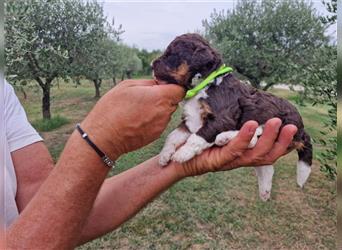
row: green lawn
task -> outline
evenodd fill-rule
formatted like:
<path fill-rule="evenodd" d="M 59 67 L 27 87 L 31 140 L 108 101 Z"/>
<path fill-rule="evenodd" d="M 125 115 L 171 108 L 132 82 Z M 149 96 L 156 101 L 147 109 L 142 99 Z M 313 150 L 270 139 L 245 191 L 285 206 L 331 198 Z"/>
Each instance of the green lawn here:
<path fill-rule="evenodd" d="M 117 230 L 87 244 L 78 249 L 266 249 L 335 249 L 336 221 L 336 192 L 335 183 L 327 179 L 319 170 L 318 162 L 314 161 L 313 172 L 304 190 L 297 188 L 295 178 L 297 157 L 295 153 L 291 153 L 277 162 L 272 191 L 272 200 L 263 204 L 258 198 L 257 183 L 253 169 L 245 168 L 227 172 L 203 175 L 199 177 L 189 178 L 175 185 L 150 204 L 136 216 Z M 96 101 L 93 97 L 94 93 L 93 86 L 89 83 L 85 82 L 77 88 L 70 84 L 60 84 L 59 88 L 55 87 L 52 91 L 52 115 L 59 115 L 68 119 L 70 123 L 50 132 L 41 132 L 54 158 L 57 159 L 62 150 L 67 139 L 73 130 L 75 124 L 84 118 Z M 137 151 L 126 155 L 120 158 L 117 169 L 114 174 L 121 172 L 159 153 L 166 135 L 177 125 L 180 119 L 180 110 L 174 116 L 168 128 L 159 140 Z M 304 107 L 299 107 L 308 131 L 316 140 L 320 135 L 320 131 L 324 129 L 323 121 L 326 117 L 326 110 L 324 106 L 311 107 L 309 103 Z M 35 122 L 41 118 L 40 91 L 28 91 L 28 99 L 22 101 L 31 122 Z M 275 94 L 291 100 L 295 99 L 296 93 L 284 90 L 273 90 Z M 102 92 L 107 91 L 110 87 L 109 82 L 104 82 Z M 316 153 L 324 149 L 314 144 Z"/>

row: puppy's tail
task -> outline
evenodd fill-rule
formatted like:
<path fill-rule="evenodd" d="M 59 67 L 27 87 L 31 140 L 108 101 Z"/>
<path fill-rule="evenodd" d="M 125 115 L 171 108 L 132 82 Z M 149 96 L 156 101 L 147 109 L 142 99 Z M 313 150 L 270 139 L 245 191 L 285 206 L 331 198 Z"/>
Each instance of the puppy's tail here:
<path fill-rule="evenodd" d="M 313 158 L 312 149 L 311 139 L 309 135 L 304 131 L 303 130 L 303 134 L 301 138 L 301 144 L 300 142 L 301 147 L 298 147 L 297 150 L 299 158 L 298 162 L 297 163 L 297 184 L 302 188 L 306 182 L 311 172 L 312 158 Z"/>

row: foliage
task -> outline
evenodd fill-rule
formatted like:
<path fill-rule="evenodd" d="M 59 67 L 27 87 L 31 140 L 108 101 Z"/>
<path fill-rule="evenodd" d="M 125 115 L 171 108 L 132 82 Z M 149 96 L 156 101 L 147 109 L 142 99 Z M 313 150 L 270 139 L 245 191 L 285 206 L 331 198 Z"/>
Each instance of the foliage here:
<path fill-rule="evenodd" d="M 71 75 L 75 67 L 70 66 L 81 52 L 89 51 L 97 41 L 102 40 L 106 35 L 106 20 L 104 16 L 102 7 L 97 2 L 87 2 L 80 0 L 24 0 L 22 1 L 8 1 L 6 4 L 5 32 L 6 46 L 5 50 L 7 75 L 10 81 L 18 81 L 35 80 L 43 90 L 43 118 L 50 119 L 50 89 L 54 79 L 58 77 L 65 78 Z"/>
<path fill-rule="evenodd" d="M 254 87 L 261 88 L 263 81 L 267 83 L 264 89 L 267 89 L 278 82 L 297 83 L 297 75 L 301 70 L 309 65 L 313 59 L 312 55 L 315 50 L 327 42 L 324 32 L 326 27 L 320 20 L 311 3 L 301 0 L 264 0 L 260 1 L 254 0 L 240 0 L 234 10 L 228 10 L 225 14 L 223 11 L 219 12 L 215 10 L 212 14 L 210 20 L 203 20 L 207 38 L 222 52 L 225 62 L 235 68 L 237 72 L 248 78 L 251 83 Z"/>
<path fill-rule="evenodd" d="M 69 123 L 69 119 L 59 115 L 57 115 L 50 119 L 41 119 L 33 122 L 32 124 L 34 128 L 41 132 L 45 132 L 54 130 L 64 125 Z"/>
<path fill-rule="evenodd" d="M 317 103 L 323 103 L 328 105 L 329 120 L 324 123 L 328 131 L 321 131 L 323 138 L 318 141 L 327 148 L 318 158 L 321 164 L 321 170 L 326 173 L 327 176 L 332 179 L 336 179 L 337 173 L 337 93 L 337 45 L 329 45 L 321 48 L 315 55 L 315 62 L 307 68 L 303 70 L 304 85 L 310 97 L 313 101 L 313 106 Z M 332 0 L 329 2 L 323 1 L 330 15 L 320 18 L 324 24 L 334 24 L 337 19 L 337 0 Z"/>
<path fill-rule="evenodd" d="M 126 45 L 122 44 L 121 46 L 121 50 L 124 55 L 123 59 L 122 60 L 122 79 L 126 76 L 130 79 L 135 72 L 138 72 L 142 70 L 142 60 L 138 57 L 137 52 L 137 50 Z"/>
<path fill-rule="evenodd" d="M 104 21 L 106 25 L 105 31 L 100 38 L 98 37 L 92 41 L 92 44 L 86 44 L 82 47 L 80 46 L 77 54 L 75 57 L 71 65 L 73 77 L 79 77 L 83 76 L 89 80 L 93 81 L 95 88 L 96 92 L 95 97 L 100 97 L 100 88 L 102 79 L 115 78 L 115 71 L 122 68 L 122 63 L 123 55 L 120 50 L 119 42 L 120 40 L 120 36 L 123 32 L 120 25 L 118 29 L 114 29 L 114 19 L 111 25 Z M 101 13 L 103 12 L 101 9 Z"/>
<path fill-rule="evenodd" d="M 337 0 L 330 0 L 330 2 L 328 2 L 325 0 L 322 1 L 322 2 L 326 7 L 327 10 L 331 15 L 321 17 L 322 22 L 326 24 L 332 24 L 336 22 L 337 20 Z"/>
<path fill-rule="evenodd" d="M 142 65 L 142 74 L 145 75 L 151 75 L 152 73 L 151 66 L 151 62 L 162 54 L 163 53 L 159 50 L 154 50 L 150 52 L 144 49 L 140 50 L 138 50 L 137 53 L 138 57 L 141 59 Z"/>
<path fill-rule="evenodd" d="M 326 148 L 326 149 L 318 158 L 321 164 L 321 170 L 327 174 L 331 179 L 335 179 L 337 174 L 337 163 L 336 159 L 337 141 L 336 127 L 337 125 L 337 50 L 336 46 L 325 46 L 318 51 L 315 55 L 316 59 L 315 63 L 311 65 L 303 71 L 303 83 L 307 91 L 308 97 L 313 101 L 313 105 L 320 103 L 328 106 L 328 113 L 329 119 L 324 124 L 327 129 L 326 131 L 320 131 L 323 136 L 318 142 Z"/>

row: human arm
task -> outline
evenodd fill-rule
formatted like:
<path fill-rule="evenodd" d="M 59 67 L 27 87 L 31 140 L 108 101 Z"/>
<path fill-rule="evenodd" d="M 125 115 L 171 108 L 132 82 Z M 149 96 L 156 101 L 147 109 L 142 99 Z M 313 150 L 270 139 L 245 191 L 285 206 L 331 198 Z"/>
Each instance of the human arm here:
<path fill-rule="evenodd" d="M 273 162 L 281 156 L 287 153 L 287 148 L 296 132 L 296 128 L 291 125 L 285 126 L 279 133 L 280 119 L 272 119 L 266 123 L 264 132 L 257 146 L 253 149 L 247 148 L 257 126 L 256 122 L 249 122 L 244 125 L 238 136 L 234 139 L 226 146 L 222 148 L 213 148 L 208 150 L 188 163 L 182 165 L 173 163 L 163 168 L 159 166 L 157 156 L 131 169 L 111 178 L 106 180 L 100 191 L 86 225 L 83 229 L 80 243 L 83 243 L 113 230 L 118 227 L 124 222 L 133 216 L 144 206 L 162 192 L 175 183 L 189 176 L 193 176 L 213 171 L 229 170 L 243 166 L 262 165 L 268 163 Z"/>
<path fill-rule="evenodd" d="M 8 248 L 17 249 L 25 248 L 36 249 L 69 249 L 74 247 L 77 243 L 86 219 L 90 213 L 93 203 L 103 181 L 109 170 L 102 162 L 98 156 L 84 141 L 78 133 L 74 132 L 68 141 L 58 163 L 46 180 L 18 218 L 7 231 L 7 242 Z M 177 86 L 156 86 L 153 81 L 130 81 L 121 84 L 106 94 L 97 104 L 81 125 L 97 145 L 114 160 L 120 155 L 140 147 L 156 139 L 166 126 L 172 113 L 183 96 L 183 90 Z"/>

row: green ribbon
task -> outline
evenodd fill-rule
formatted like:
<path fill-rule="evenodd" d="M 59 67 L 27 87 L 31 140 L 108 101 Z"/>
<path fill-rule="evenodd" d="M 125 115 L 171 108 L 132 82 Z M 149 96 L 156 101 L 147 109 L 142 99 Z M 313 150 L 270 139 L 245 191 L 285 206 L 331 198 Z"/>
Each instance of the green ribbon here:
<path fill-rule="evenodd" d="M 188 90 L 186 93 L 185 99 L 189 99 L 193 97 L 198 94 L 198 92 L 205 88 L 207 86 L 216 78 L 221 75 L 232 72 L 233 70 L 232 68 L 225 66 L 227 65 L 222 65 L 220 68 L 213 72 L 205 79 L 200 83 L 192 89 Z"/>

